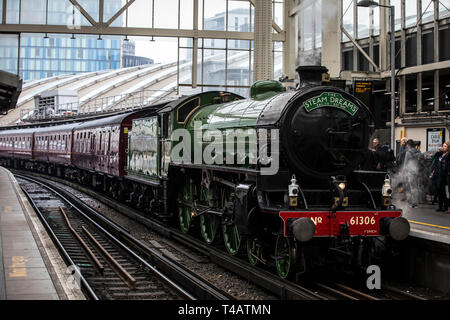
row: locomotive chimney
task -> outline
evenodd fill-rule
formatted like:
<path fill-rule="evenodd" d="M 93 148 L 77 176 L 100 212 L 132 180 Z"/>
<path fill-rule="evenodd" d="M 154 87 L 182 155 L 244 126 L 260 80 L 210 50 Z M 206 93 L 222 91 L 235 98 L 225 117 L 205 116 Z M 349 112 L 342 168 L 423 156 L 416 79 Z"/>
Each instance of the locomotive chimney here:
<path fill-rule="evenodd" d="M 299 78 L 299 85 L 297 89 L 303 88 L 307 86 L 318 86 L 322 85 L 322 78 L 324 73 L 325 75 L 328 71 L 327 67 L 321 66 L 300 66 L 295 70 L 298 72 Z"/>

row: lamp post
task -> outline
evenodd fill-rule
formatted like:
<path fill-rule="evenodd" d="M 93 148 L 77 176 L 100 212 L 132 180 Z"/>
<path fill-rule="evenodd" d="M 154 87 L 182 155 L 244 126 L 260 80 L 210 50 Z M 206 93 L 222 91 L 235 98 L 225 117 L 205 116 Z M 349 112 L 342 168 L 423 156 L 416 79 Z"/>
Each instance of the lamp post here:
<path fill-rule="evenodd" d="M 395 6 L 390 6 L 382 5 L 374 1 L 368 1 L 364 0 L 358 2 L 356 6 L 365 7 L 382 7 L 389 8 L 391 12 L 390 11 L 391 21 L 391 46 L 390 53 L 391 59 L 390 57 L 391 73 L 391 149 L 394 150 L 395 148 Z"/>

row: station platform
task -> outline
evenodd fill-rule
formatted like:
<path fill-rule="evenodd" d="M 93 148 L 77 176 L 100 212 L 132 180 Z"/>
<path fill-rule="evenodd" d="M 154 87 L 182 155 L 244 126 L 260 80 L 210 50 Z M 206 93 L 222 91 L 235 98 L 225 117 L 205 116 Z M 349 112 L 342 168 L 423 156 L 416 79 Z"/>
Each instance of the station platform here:
<path fill-rule="evenodd" d="M 400 201 L 396 198 L 393 202 L 397 207 L 403 210 L 403 215 L 410 223 L 411 229 L 410 236 L 416 237 L 435 241 L 450 244 L 450 214 L 436 211 L 438 204 L 420 204 L 415 208 L 411 208 L 406 201 Z"/>
<path fill-rule="evenodd" d="M 14 177 L 7 169 L 0 167 L 0 290 L 0 300 L 81 300 L 85 298 L 80 290 L 67 282 L 70 276 L 67 272 L 67 267 L 58 252 L 25 195 L 20 188 Z"/>

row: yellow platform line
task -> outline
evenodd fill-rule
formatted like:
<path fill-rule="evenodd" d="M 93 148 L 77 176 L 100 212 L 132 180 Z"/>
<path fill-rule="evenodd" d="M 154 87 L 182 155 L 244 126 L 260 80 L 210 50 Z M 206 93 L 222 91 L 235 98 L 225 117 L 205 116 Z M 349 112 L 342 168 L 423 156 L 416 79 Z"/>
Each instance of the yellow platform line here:
<path fill-rule="evenodd" d="M 420 222 L 415 221 L 411 220 L 408 220 L 409 222 L 422 225 L 435 227 L 445 229 L 450 230 L 450 227 L 447 227 L 436 225 Z"/>

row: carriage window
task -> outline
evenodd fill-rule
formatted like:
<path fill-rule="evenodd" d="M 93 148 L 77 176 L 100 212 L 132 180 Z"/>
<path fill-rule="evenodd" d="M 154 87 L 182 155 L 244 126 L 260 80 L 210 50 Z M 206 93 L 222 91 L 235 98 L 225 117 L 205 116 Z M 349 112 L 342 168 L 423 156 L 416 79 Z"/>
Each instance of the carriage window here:
<path fill-rule="evenodd" d="M 105 145 L 105 147 L 108 153 L 109 151 L 110 153 L 111 144 L 110 146 L 111 142 L 111 130 L 108 131 L 107 142 L 106 141 L 107 145 L 107 148 Z"/>

